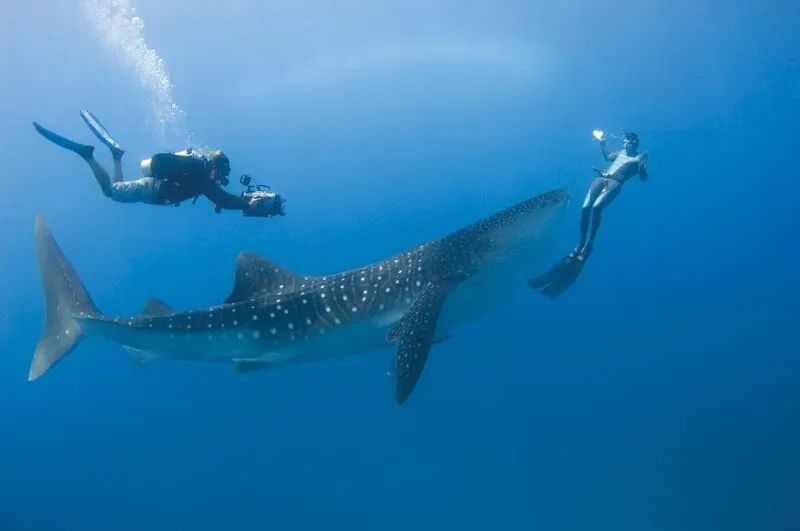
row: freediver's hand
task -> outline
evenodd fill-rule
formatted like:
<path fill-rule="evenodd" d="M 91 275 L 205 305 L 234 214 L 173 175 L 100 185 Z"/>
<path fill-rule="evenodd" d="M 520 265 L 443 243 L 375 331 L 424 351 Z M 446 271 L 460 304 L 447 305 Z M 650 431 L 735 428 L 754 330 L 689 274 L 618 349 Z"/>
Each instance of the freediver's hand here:
<path fill-rule="evenodd" d="M 598 141 L 602 144 L 606 144 L 606 138 L 604 132 L 601 130 L 593 130 L 592 134 L 596 139 Z"/>

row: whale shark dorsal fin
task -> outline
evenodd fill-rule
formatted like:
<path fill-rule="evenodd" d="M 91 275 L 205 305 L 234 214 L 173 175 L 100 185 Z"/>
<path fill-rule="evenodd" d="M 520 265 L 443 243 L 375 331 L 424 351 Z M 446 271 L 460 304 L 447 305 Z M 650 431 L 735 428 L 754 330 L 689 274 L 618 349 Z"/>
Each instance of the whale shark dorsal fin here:
<path fill-rule="evenodd" d="M 396 401 L 401 404 L 405 401 L 413 390 L 424 368 L 431 347 L 435 342 L 435 334 L 437 322 L 442 305 L 450 289 L 448 285 L 435 283 L 431 283 L 425 286 L 399 321 L 388 331 L 387 340 L 391 343 L 397 343 L 397 349 L 394 362 L 395 386 Z"/>
<path fill-rule="evenodd" d="M 173 308 L 157 298 L 152 298 L 146 301 L 143 309 L 140 315 L 142 316 L 153 317 L 168 315 L 175 313 Z"/>
<path fill-rule="evenodd" d="M 300 288 L 306 278 L 287 271 L 276 264 L 256 254 L 243 252 L 237 257 L 234 285 L 233 290 L 224 303 L 233 303 L 251 299 L 255 297 L 272 294 L 292 292 Z"/>

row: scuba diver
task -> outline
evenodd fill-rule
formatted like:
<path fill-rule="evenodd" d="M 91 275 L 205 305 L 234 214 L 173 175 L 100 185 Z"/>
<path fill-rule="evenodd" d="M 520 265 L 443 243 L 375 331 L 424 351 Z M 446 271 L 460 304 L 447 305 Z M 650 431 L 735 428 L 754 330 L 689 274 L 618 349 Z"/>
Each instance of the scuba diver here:
<path fill-rule="evenodd" d="M 277 194 L 262 186 L 249 186 L 251 178 L 244 175 L 241 182 L 247 186 L 247 191 L 239 195 L 227 193 L 221 188 L 229 184 L 230 160 L 221 150 L 215 150 L 207 155 L 195 152 L 190 148 L 182 152 L 156 154 L 141 163 L 143 178 L 129 181 L 124 181 L 121 161 L 124 151 L 95 116 L 85 109 L 79 113 L 87 126 L 111 152 L 113 160 L 113 177 L 94 159 L 94 146 L 78 143 L 61 136 L 33 122 L 36 131 L 54 144 L 78 154 L 87 162 L 104 195 L 118 202 L 178 206 L 182 201 L 204 196 L 214 203 L 216 212 L 227 210 L 240 210 L 245 216 L 268 217 L 285 214 L 283 208 L 284 200 Z"/>
<path fill-rule="evenodd" d="M 552 298 L 562 293 L 572 285 L 582 270 L 585 263 L 592 251 L 604 210 L 619 194 L 624 183 L 637 174 L 642 182 L 648 179 L 647 165 L 648 153 L 638 153 L 639 137 L 635 132 L 623 133 L 623 150 L 611 151 L 608 147 L 605 135 L 602 131 L 596 130 L 592 133 L 601 145 L 604 158 L 611 163 L 604 171 L 593 169 L 599 175 L 592 181 L 582 205 L 580 225 L 580 239 L 578 244 L 569 254 L 546 273 L 529 281 L 529 286 Z"/>

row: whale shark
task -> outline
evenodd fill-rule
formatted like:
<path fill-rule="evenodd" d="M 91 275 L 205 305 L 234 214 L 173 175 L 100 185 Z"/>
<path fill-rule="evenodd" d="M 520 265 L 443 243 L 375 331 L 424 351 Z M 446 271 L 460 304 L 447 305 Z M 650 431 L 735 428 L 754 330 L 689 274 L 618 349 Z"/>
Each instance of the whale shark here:
<path fill-rule="evenodd" d="M 100 312 L 39 214 L 35 220 L 36 251 L 45 294 L 46 312 L 44 329 L 32 359 L 28 380 L 38 379 L 88 335 L 100 336 L 124 346 L 135 360 L 146 362 L 162 359 L 228 363 L 242 373 L 366 352 L 394 344 L 393 368 L 396 400 L 401 405 L 410 395 L 420 377 L 432 346 L 447 337 L 454 327 L 481 316 L 525 286 L 532 263 L 541 253 L 549 229 L 570 198 L 565 190 L 554 190 L 518 203 L 440 239 L 430 241 L 380 261 L 340 273 L 323 276 L 301 276 L 253 253 L 241 253 L 237 259 L 232 292 L 222 304 L 181 312 L 156 299 L 148 300 L 140 314 L 127 317 L 106 316 Z"/>

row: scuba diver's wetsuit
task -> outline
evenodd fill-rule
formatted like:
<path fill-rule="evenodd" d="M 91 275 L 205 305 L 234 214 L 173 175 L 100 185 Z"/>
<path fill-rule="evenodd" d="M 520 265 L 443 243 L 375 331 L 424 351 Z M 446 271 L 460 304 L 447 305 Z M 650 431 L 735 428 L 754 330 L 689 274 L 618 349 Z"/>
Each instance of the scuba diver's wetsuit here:
<path fill-rule="evenodd" d="M 137 181 L 146 181 L 155 188 L 152 198 L 154 204 L 166 205 L 170 204 L 176 205 L 185 200 L 203 195 L 215 204 L 218 209 L 237 210 L 246 210 L 248 206 L 248 200 L 240 196 L 225 192 L 215 181 L 210 178 L 206 160 L 195 156 L 170 153 L 160 153 L 153 156 L 149 162 L 149 176 Z M 125 183 L 114 183 L 117 185 Z"/>
<path fill-rule="evenodd" d="M 212 201 L 217 209 L 240 210 L 246 215 L 263 216 L 282 214 L 280 197 L 274 194 L 271 203 L 261 200 L 262 208 L 258 208 L 258 202 L 253 202 L 254 194 L 233 195 L 222 190 L 219 184 L 227 184 L 226 177 L 230 169 L 227 157 L 219 149 L 207 157 L 193 153 L 191 149 L 178 153 L 160 153 L 142 162 L 143 178 L 127 181 L 123 180 L 121 161 L 124 150 L 111 137 L 96 117 L 86 110 L 81 110 L 81 116 L 92 131 L 111 150 L 114 166 L 113 177 L 93 158 L 94 146 L 80 144 L 51 131 L 34 122 L 35 129 L 46 139 L 63 148 L 75 152 L 88 163 L 95 178 L 106 196 L 117 202 L 162 205 L 177 205 L 184 200 L 202 195 Z M 223 166 L 225 172 L 215 179 Z"/>

